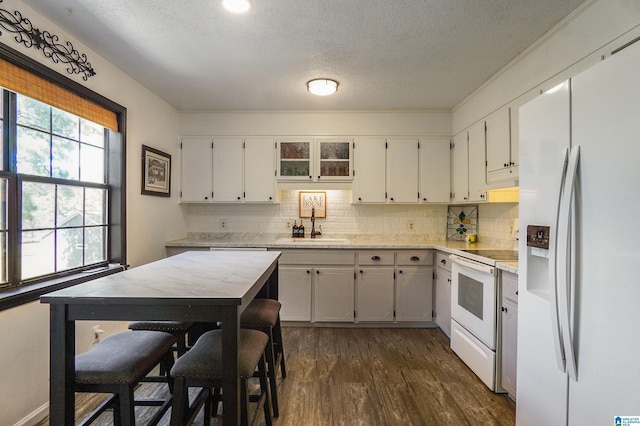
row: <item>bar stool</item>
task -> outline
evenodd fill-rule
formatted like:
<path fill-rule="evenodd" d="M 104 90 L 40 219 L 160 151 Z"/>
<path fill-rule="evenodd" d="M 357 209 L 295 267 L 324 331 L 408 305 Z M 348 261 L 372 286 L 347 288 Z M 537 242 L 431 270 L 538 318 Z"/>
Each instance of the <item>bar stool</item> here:
<path fill-rule="evenodd" d="M 134 389 L 143 378 L 157 365 L 162 362 L 169 366 L 173 365 L 172 347 L 176 342 L 175 336 L 167 333 L 154 331 L 140 331 L 138 332 L 121 332 L 107 337 L 90 350 L 75 357 L 75 388 L 76 392 L 109 393 L 113 394 L 89 415 L 81 424 L 87 425 L 93 422 L 108 408 L 113 408 L 114 424 L 128 426 L 135 424 L 135 413 L 134 409 L 135 405 L 158 406 L 161 408 L 148 424 L 157 424 L 170 406 L 171 398 L 164 400 L 152 399 L 134 400 Z M 170 391 L 173 391 L 173 382 L 169 377 L 168 382 Z"/>
<path fill-rule="evenodd" d="M 283 343 L 279 313 L 281 307 L 281 303 L 274 299 L 260 298 L 255 298 L 247 307 L 241 315 L 241 328 L 258 330 L 264 332 L 269 338 L 266 357 L 273 409 L 273 413 L 274 417 L 279 417 L 279 412 L 277 390 L 277 380 L 278 368 L 280 368 L 283 380 L 286 376 L 286 369 Z"/>
<path fill-rule="evenodd" d="M 216 389 L 216 395 L 220 395 L 217 390 L 223 387 L 222 340 L 222 330 L 213 330 L 203 334 L 186 354 L 177 360 L 171 371 L 171 375 L 175 381 L 174 396 L 171 417 L 171 425 L 176 426 L 192 424 L 199 410 L 204 404 L 204 426 L 211 425 L 212 407 L 217 410 L 217 400 L 215 404 L 211 390 Z M 239 339 L 239 355 L 238 359 L 241 388 L 241 424 L 244 426 L 256 424 L 259 419 L 260 408 L 264 411 L 266 426 L 272 426 L 272 421 L 270 397 L 264 352 L 267 348 L 268 338 L 264 333 L 254 330 L 240 330 Z M 260 394 L 254 401 L 258 404 L 250 417 L 249 408 L 250 396 L 248 392 L 247 381 L 252 377 L 257 368 L 259 372 L 260 386 Z M 202 388 L 190 406 L 188 400 L 188 387 L 198 387 Z"/>
<path fill-rule="evenodd" d="M 193 322 L 179 321 L 133 321 L 128 324 L 128 328 L 132 330 L 141 330 L 160 331 L 172 334 L 177 338 L 176 350 L 178 357 L 182 356 L 187 350 L 186 338 L 187 334 L 194 324 Z"/>

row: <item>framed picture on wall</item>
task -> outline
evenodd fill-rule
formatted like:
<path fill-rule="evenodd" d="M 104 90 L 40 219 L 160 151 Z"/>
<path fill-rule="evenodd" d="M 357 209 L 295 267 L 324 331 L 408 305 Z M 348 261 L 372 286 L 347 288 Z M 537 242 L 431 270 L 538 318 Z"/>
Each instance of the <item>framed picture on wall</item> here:
<path fill-rule="evenodd" d="M 315 218 L 326 218 L 326 192 L 318 192 L 320 191 L 309 192 L 301 191 L 299 194 L 299 218 L 311 218 L 312 214 L 312 209 L 315 209 Z"/>
<path fill-rule="evenodd" d="M 142 145 L 142 185 L 141 194 L 168 197 L 170 196 L 171 170 L 171 156 L 154 148 Z"/>

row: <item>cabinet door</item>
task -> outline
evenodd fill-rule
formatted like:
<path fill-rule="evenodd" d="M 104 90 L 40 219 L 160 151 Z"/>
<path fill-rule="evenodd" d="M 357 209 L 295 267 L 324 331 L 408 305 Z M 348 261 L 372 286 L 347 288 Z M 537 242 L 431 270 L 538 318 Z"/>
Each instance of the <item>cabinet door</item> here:
<path fill-rule="evenodd" d="M 353 267 L 324 267 L 315 269 L 314 276 L 314 320 L 317 322 L 353 322 L 354 318 L 354 271 Z"/>
<path fill-rule="evenodd" d="M 317 140 L 317 161 L 316 165 L 317 175 L 317 180 L 322 181 L 350 181 L 353 177 L 353 166 L 352 162 L 353 154 L 353 141 L 347 138 L 335 140 L 321 139 Z"/>
<path fill-rule="evenodd" d="M 420 202 L 450 202 L 450 180 L 442 177 L 450 176 L 450 155 L 451 151 L 449 139 L 439 139 L 437 140 L 421 140 L 419 148 L 419 186 Z"/>
<path fill-rule="evenodd" d="M 241 202 L 243 199 L 243 138 L 215 138 L 213 141 L 213 201 L 224 202 Z"/>
<path fill-rule="evenodd" d="M 445 269 L 438 267 L 436 270 L 435 295 L 435 322 L 448 337 L 451 337 L 451 273 Z"/>
<path fill-rule="evenodd" d="M 387 202 L 396 203 L 417 203 L 418 199 L 418 139 L 389 139 L 387 151 Z"/>
<path fill-rule="evenodd" d="M 433 267 L 405 267 L 399 266 L 397 270 L 396 279 L 396 297 L 397 301 L 396 316 L 397 321 L 432 321 L 433 270 Z"/>
<path fill-rule="evenodd" d="M 248 202 L 273 202 L 276 200 L 275 191 L 275 156 L 274 139 L 270 138 L 246 138 L 244 142 L 244 168 L 245 172 L 244 183 L 244 199 Z"/>
<path fill-rule="evenodd" d="M 516 304 L 509 300 L 503 298 L 502 309 L 502 330 L 501 373 L 502 377 L 501 382 L 503 388 L 515 399 L 516 397 L 517 346 L 517 323 L 518 309 Z"/>
<path fill-rule="evenodd" d="M 511 144 L 510 113 L 510 108 L 505 108 L 490 115 L 486 118 L 486 139 L 487 161 L 487 172 L 489 173 L 512 167 Z"/>
<path fill-rule="evenodd" d="M 211 201 L 212 195 L 212 140 L 209 138 L 202 138 L 198 139 L 183 139 L 181 143 L 181 201 L 186 202 L 194 202 Z"/>
<path fill-rule="evenodd" d="M 486 160 L 485 137 L 485 131 L 484 122 L 481 122 L 469 128 L 468 133 L 469 181 L 469 201 L 482 201 L 486 200 Z"/>
<path fill-rule="evenodd" d="M 298 267 L 280 266 L 278 274 L 278 300 L 282 305 L 280 313 L 281 320 L 286 321 L 311 321 L 312 268 Z"/>
<path fill-rule="evenodd" d="M 385 188 L 386 152 L 385 148 L 386 142 L 386 138 L 359 138 L 355 140 L 354 157 L 354 170 L 353 203 L 385 203 Z"/>
<path fill-rule="evenodd" d="M 358 322 L 391 322 L 394 318 L 394 267 L 384 267 L 380 268 L 372 267 L 367 268 L 359 268 L 357 276 L 357 294 L 356 317 Z"/>
<path fill-rule="evenodd" d="M 312 146 L 311 141 L 307 138 L 296 138 L 292 139 L 279 140 L 277 145 L 278 159 L 278 164 L 277 175 L 279 180 L 309 181 L 313 179 L 312 162 Z"/>
<path fill-rule="evenodd" d="M 469 191 L 469 175 L 468 152 L 468 133 L 464 131 L 455 136 L 453 140 L 451 178 L 451 185 L 453 193 L 452 201 L 457 202 L 464 202 L 468 201 Z"/>

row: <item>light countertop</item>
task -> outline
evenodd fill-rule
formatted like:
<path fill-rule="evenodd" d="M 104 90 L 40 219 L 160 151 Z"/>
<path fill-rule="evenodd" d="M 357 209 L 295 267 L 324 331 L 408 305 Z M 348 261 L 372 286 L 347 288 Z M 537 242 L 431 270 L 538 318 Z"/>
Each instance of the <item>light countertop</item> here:
<path fill-rule="evenodd" d="M 312 240 L 308 235 L 303 239 L 295 239 L 281 235 L 246 233 L 210 234 L 205 233 L 192 235 L 188 238 L 179 239 L 166 242 L 165 247 L 222 248 L 253 248 L 257 247 L 271 249 L 315 248 L 320 249 L 351 249 L 355 250 L 372 249 L 432 249 L 452 253 L 466 249 L 502 249 L 506 248 L 480 242 L 472 244 L 456 241 L 432 240 L 416 237 L 369 235 L 356 235 L 322 236 Z M 496 263 L 496 268 L 518 274 L 518 261 L 513 261 Z"/>

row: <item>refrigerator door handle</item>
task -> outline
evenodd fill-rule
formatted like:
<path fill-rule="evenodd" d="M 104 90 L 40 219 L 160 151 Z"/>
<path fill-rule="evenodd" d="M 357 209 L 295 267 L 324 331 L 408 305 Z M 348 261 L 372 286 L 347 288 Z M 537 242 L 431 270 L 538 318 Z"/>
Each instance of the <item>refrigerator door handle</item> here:
<path fill-rule="evenodd" d="M 564 191 L 560 206 L 560 221 L 558 229 L 562 229 L 562 237 L 557 239 L 560 245 L 558 249 L 558 274 L 559 278 L 558 285 L 558 303 L 562 337 L 565 356 L 566 369 L 569 375 L 573 380 L 577 380 L 577 371 L 574 352 L 572 324 L 571 320 L 570 297 L 571 284 L 574 274 L 570 269 L 571 261 L 571 225 L 572 209 L 580 154 L 580 146 L 576 145 L 571 150 L 564 186 Z"/>
<path fill-rule="evenodd" d="M 563 167 L 560 182 L 560 186 L 556 208 L 556 214 L 554 226 L 552 228 L 549 262 L 550 303 L 551 326 L 557 365 L 560 371 L 566 372 L 564 348 L 558 306 L 558 247 L 560 227 L 560 215 L 568 164 L 569 150 L 568 148 L 563 151 Z"/>

